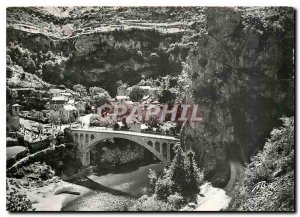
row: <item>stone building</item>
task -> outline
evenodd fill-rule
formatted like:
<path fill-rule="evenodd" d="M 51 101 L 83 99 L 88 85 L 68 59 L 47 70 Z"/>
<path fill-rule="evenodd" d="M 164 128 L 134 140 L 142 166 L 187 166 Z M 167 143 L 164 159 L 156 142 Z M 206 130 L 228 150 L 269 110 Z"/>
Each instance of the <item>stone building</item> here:
<path fill-rule="evenodd" d="M 52 98 L 49 103 L 48 105 L 48 109 L 50 110 L 54 110 L 56 111 L 63 107 L 66 104 L 68 100 L 66 97 L 62 96 L 58 96 L 56 97 L 52 97 Z"/>

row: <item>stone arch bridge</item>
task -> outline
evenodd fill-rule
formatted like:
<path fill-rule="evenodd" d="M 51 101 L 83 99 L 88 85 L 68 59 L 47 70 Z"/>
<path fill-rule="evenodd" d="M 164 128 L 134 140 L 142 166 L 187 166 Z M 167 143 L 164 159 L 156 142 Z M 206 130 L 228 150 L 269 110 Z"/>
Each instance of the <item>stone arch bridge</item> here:
<path fill-rule="evenodd" d="M 106 139 L 116 138 L 120 138 L 129 140 L 134 142 L 148 150 L 162 162 L 167 166 L 171 161 L 171 157 L 170 155 L 171 151 L 171 147 L 180 140 L 171 136 L 161 135 L 146 133 L 127 131 L 114 130 L 109 128 L 105 128 L 101 129 L 97 128 L 71 128 L 69 131 L 74 141 L 74 142 L 78 144 L 78 152 L 77 156 L 81 161 L 84 166 L 90 165 L 90 150 L 99 142 Z"/>

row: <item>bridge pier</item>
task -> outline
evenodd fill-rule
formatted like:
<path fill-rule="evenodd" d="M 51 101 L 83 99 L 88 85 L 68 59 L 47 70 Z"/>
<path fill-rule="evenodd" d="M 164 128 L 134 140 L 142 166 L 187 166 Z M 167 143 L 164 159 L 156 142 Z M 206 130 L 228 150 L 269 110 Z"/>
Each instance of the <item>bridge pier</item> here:
<path fill-rule="evenodd" d="M 159 148 L 159 152 L 163 157 L 163 145 L 164 144 L 160 143 Z"/>
<path fill-rule="evenodd" d="M 90 165 L 90 151 L 89 150 L 85 152 L 82 152 L 80 159 L 83 166 L 87 166 Z"/>
<path fill-rule="evenodd" d="M 170 144 L 167 144 L 167 163 L 168 161 L 170 165 L 171 160 L 170 151 Z"/>

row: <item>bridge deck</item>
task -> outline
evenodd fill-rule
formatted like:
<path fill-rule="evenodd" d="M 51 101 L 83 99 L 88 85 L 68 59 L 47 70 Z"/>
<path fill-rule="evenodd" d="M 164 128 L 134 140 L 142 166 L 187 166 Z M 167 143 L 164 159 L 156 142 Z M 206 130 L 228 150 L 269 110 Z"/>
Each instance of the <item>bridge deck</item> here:
<path fill-rule="evenodd" d="M 179 139 L 175 138 L 175 137 L 163 135 L 159 135 L 155 134 L 138 132 L 128 131 L 114 130 L 111 128 L 93 127 L 95 128 L 71 128 L 71 131 L 88 132 L 101 133 L 105 133 L 122 134 L 136 136 L 142 137 L 153 138 L 169 140 L 175 141 L 179 141 Z"/>

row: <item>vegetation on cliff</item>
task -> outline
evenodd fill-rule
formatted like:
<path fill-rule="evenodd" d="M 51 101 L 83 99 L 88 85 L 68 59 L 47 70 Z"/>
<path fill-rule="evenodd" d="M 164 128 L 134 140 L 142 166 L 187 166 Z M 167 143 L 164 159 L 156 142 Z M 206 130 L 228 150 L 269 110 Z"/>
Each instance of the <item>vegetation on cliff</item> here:
<path fill-rule="evenodd" d="M 247 166 L 243 175 L 236 184 L 231 194 L 232 198 L 228 210 L 257 211 L 291 211 L 295 210 L 295 182 L 294 184 L 295 176 L 294 172 L 295 166 L 294 118 L 282 118 L 283 126 L 272 130 L 271 136 L 266 143 L 262 151 L 255 155 Z"/>

